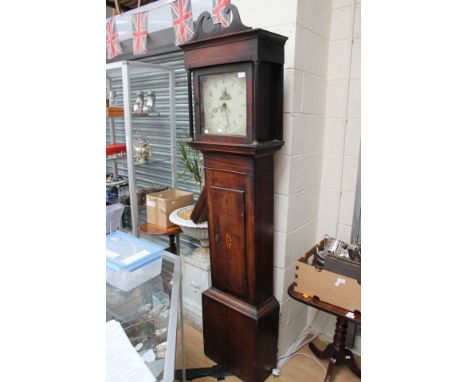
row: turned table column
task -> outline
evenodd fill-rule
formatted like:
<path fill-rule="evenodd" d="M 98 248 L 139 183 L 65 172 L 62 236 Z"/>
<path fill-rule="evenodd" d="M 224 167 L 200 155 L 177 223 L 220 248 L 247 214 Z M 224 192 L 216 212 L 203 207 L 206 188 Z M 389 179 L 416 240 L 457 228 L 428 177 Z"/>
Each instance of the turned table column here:
<path fill-rule="evenodd" d="M 350 321 L 360 324 L 361 315 L 359 311 L 351 312 L 321 300 L 316 297 L 304 296 L 302 293 L 294 292 L 294 282 L 288 289 L 288 294 L 296 300 L 305 304 L 334 315 L 337 317 L 335 332 L 333 340 L 324 350 L 319 350 L 313 343 L 309 343 L 309 347 L 315 356 L 321 359 L 329 358 L 329 362 L 324 382 L 331 382 L 336 367 L 342 365 L 347 366 L 357 377 L 361 378 L 361 371 L 357 365 L 353 354 L 350 350 L 346 348 L 346 338 L 348 323 Z"/>

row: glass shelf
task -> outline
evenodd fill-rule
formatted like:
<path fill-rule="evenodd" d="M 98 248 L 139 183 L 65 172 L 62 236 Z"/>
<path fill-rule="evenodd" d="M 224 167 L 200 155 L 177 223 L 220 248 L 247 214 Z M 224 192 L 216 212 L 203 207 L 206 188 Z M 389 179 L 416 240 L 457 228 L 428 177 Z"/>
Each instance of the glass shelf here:
<path fill-rule="evenodd" d="M 121 180 L 106 182 L 106 187 L 119 187 L 128 185 L 128 181 L 127 179 L 123 179 Z"/>
<path fill-rule="evenodd" d="M 123 118 L 124 116 L 124 110 L 123 106 L 108 106 L 110 107 L 106 107 L 106 116 L 110 118 Z M 132 117 L 142 118 L 143 117 L 160 117 L 162 113 L 158 112 L 141 112 L 139 113 L 135 112 L 131 112 Z"/>
<path fill-rule="evenodd" d="M 106 156 L 106 160 L 113 160 L 126 159 L 126 153 L 122 152 L 122 153 L 108 155 Z"/>
<path fill-rule="evenodd" d="M 134 159 L 133 165 L 136 167 L 147 166 L 145 165 L 164 164 L 171 165 L 172 167 L 172 162 L 169 160 L 154 159 L 150 159 L 146 162 L 142 163 L 139 163 Z M 125 153 L 123 154 L 118 154 L 106 156 L 106 160 L 126 160 L 127 158 L 126 154 Z"/>
<path fill-rule="evenodd" d="M 135 161 L 134 162 L 134 166 L 136 167 L 149 165 L 160 164 L 167 164 L 172 166 L 172 162 L 169 160 L 154 159 L 150 159 L 150 160 L 144 163 L 139 163 Z"/>

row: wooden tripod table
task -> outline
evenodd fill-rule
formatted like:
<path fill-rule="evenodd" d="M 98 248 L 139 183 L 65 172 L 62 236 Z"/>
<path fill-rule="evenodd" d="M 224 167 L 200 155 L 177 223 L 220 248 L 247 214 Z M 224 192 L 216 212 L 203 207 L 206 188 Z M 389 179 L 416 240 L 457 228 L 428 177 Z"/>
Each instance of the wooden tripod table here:
<path fill-rule="evenodd" d="M 166 250 L 176 255 L 180 255 L 180 251 L 179 234 L 183 230 L 177 225 L 165 228 L 166 227 L 161 227 L 157 225 L 149 223 L 145 223 L 139 226 L 139 232 L 149 235 L 161 236 L 162 235 L 168 235 L 170 242 L 169 246 Z"/>
<path fill-rule="evenodd" d="M 336 327 L 333 342 L 328 345 L 323 351 L 319 350 L 311 341 L 309 345 L 310 350 L 319 358 L 330 358 L 324 382 L 331 382 L 336 366 L 345 365 L 358 377 L 361 378 L 361 372 L 357 365 L 352 352 L 345 347 L 348 321 L 351 321 L 357 324 L 361 324 L 361 315 L 359 311 L 352 312 L 321 300 L 315 296 L 311 297 L 298 292 L 294 291 L 294 283 L 288 287 L 288 294 L 294 299 L 300 302 L 333 315 L 337 317 Z"/>

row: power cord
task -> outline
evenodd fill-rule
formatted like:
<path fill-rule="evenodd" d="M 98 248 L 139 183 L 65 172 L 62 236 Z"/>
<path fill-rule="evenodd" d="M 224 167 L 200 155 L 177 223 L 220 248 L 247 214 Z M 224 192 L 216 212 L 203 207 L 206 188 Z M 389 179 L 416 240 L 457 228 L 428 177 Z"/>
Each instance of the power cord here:
<path fill-rule="evenodd" d="M 290 359 L 296 355 L 303 355 L 314 360 L 315 362 L 319 364 L 326 373 L 326 369 L 322 363 L 314 356 L 304 353 L 297 353 L 299 349 L 300 349 L 305 345 L 309 343 L 319 336 L 322 333 L 327 321 L 324 321 L 319 331 L 317 331 L 311 338 L 307 339 L 297 346 L 295 350 L 290 353 L 286 355 L 281 356 L 278 360 L 277 367 L 271 370 L 274 376 L 281 376 L 281 370 L 286 364 Z M 287 357 L 287 359 L 282 366 L 279 366 L 279 361 Z M 308 327 L 306 337 L 311 334 Z M 303 331 L 301 334 L 305 332 Z"/>
<path fill-rule="evenodd" d="M 322 332 L 318 332 L 310 338 L 304 341 L 299 345 L 298 345 L 294 351 L 290 353 L 279 358 L 278 357 L 278 361 L 283 360 L 281 359 L 287 358 L 287 359 L 283 366 L 277 366 L 276 368 L 272 369 L 272 374 L 275 376 L 280 376 L 281 374 L 281 370 L 291 358 L 297 355 L 303 355 L 307 357 L 312 359 L 320 365 L 324 370 L 326 373 L 326 370 L 322 363 L 317 359 L 314 357 L 308 354 L 304 353 L 301 352 L 297 353 L 299 349 L 300 349 L 305 345 L 309 343 L 319 336 L 318 335 Z"/>

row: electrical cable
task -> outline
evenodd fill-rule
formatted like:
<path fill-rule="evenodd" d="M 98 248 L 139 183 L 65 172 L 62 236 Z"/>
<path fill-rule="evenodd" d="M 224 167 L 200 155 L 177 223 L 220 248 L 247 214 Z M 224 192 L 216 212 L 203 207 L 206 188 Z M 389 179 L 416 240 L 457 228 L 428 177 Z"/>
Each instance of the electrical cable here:
<path fill-rule="evenodd" d="M 312 341 L 320 335 L 322 333 L 318 333 L 314 335 L 313 336 L 313 337 L 304 341 L 304 342 L 297 346 L 295 350 L 292 352 L 279 358 L 278 357 L 278 361 L 285 358 L 290 357 L 292 357 L 294 354 L 296 352 L 303 346 L 311 342 Z M 279 369 L 281 369 L 280 367 Z"/>
<path fill-rule="evenodd" d="M 304 341 L 298 346 L 296 346 L 295 350 L 290 353 L 286 355 L 284 355 L 278 358 L 277 367 L 272 370 L 272 374 L 275 376 L 279 376 L 281 372 L 281 370 L 286 364 L 289 360 L 291 358 L 300 350 L 300 348 L 309 343 L 319 336 L 319 335 L 323 333 L 324 327 L 326 326 L 327 320 L 325 320 L 322 324 L 319 330 L 314 334 L 310 332 L 310 327 L 305 331 L 302 332 L 301 335 L 305 332 L 306 332 L 306 337 L 310 334 L 312 334 L 312 337 Z M 282 366 L 278 366 L 279 362 L 280 361 L 285 358 L 287 358 L 283 365 Z M 323 367 L 319 360 L 309 355 L 306 355 L 316 360 Z M 301 354 L 305 354 L 307 353 L 303 353 Z"/>
<path fill-rule="evenodd" d="M 308 356 L 308 357 L 313 359 L 318 363 L 320 364 L 323 369 L 324 367 L 320 362 L 319 360 L 305 353 L 297 353 L 299 349 L 300 349 L 305 345 L 309 343 L 319 336 L 321 334 L 321 330 L 314 335 L 310 338 L 304 341 L 299 345 L 298 345 L 294 351 L 286 355 L 281 356 L 283 357 L 278 358 L 278 362 L 283 359 L 287 358 L 283 366 L 280 367 L 278 366 L 272 370 L 272 374 L 275 376 L 279 376 L 281 374 L 281 370 L 292 357 L 298 354 Z M 310 334 L 309 332 L 307 335 Z M 325 371 L 326 373 L 326 368 Z"/>
<path fill-rule="evenodd" d="M 291 358 L 297 355 L 302 355 L 312 359 L 318 364 L 319 364 L 326 374 L 327 370 L 323 364 L 314 356 L 312 356 L 309 354 L 300 352 L 298 353 L 293 353 L 295 354 L 291 355 Z"/>

